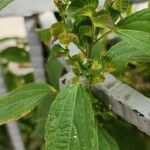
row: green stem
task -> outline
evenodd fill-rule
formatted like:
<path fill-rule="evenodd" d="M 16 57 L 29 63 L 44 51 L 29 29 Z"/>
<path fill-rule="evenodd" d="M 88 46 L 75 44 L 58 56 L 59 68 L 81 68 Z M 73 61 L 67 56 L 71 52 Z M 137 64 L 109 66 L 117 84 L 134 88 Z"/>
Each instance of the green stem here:
<path fill-rule="evenodd" d="M 107 35 L 113 31 L 111 30 L 108 31 L 95 41 L 94 44 L 101 40 L 102 39 Z"/>

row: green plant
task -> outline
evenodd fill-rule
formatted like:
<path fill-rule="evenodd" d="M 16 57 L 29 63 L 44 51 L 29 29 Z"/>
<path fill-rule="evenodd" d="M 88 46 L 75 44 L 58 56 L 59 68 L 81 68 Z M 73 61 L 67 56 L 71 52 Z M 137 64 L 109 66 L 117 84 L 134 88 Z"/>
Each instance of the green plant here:
<path fill-rule="evenodd" d="M 45 44 L 50 46 L 51 52 L 50 51 L 49 63 L 59 57 L 66 57 L 66 62 L 72 69 L 75 75 L 72 80 L 72 84 L 61 90 L 57 90 L 45 83 L 31 83 L 17 89 L 0 98 L 0 124 L 3 124 L 9 121 L 18 119 L 24 116 L 38 106 L 38 124 L 36 130 L 36 134 L 45 135 L 46 143 L 45 149 L 50 150 L 114 150 L 120 149 L 112 137 L 102 128 L 103 120 L 108 120 L 113 114 L 104 108 L 100 101 L 94 98 L 91 91 L 93 86 L 97 83 L 103 82 L 106 74 L 116 70 L 122 70 L 129 61 L 144 61 L 149 62 L 150 58 L 150 25 L 150 9 L 145 9 L 136 13 L 126 17 L 130 12 L 131 7 L 128 0 L 106 0 L 105 4 L 103 9 L 98 9 L 98 0 L 54 0 L 55 3 L 59 10 L 62 20 L 54 24 L 49 29 L 38 29 L 37 32 Z M 109 34 L 119 37 L 119 42 L 113 46 L 111 45 L 108 49 L 108 42 L 110 45 Z M 74 43 L 79 48 L 79 54 L 71 55 L 70 43 Z"/>

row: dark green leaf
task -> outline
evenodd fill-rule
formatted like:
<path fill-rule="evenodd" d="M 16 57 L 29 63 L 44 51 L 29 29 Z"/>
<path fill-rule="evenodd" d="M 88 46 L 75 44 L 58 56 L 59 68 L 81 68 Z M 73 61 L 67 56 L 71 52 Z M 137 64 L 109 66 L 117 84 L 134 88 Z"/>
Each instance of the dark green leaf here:
<path fill-rule="evenodd" d="M 91 103 L 84 88 L 80 84 L 76 84 L 67 87 L 60 92 L 52 104 L 51 108 L 50 109 L 50 113 L 46 127 L 46 150 L 52 150 L 50 149 L 57 150 L 94 150 L 94 127 L 95 123 L 94 122 L 94 116 Z"/>
<path fill-rule="evenodd" d="M 113 21 L 117 21 L 119 19 L 121 12 L 118 10 L 114 9 L 112 5 L 113 5 L 113 1 L 111 0 L 105 0 L 105 5 L 104 5 L 106 10 L 108 11 L 111 16 L 113 20 Z"/>
<path fill-rule="evenodd" d="M 89 25 L 82 25 L 79 29 L 79 33 L 86 36 L 91 36 L 92 34 L 92 27 Z"/>
<path fill-rule="evenodd" d="M 59 79 L 62 75 L 63 70 L 64 68 L 58 60 L 54 59 L 51 57 L 52 58 L 48 58 L 52 61 L 48 61 L 46 65 L 47 74 L 49 83 L 53 86 L 57 88 L 58 88 L 59 84 Z"/>
<path fill-rule="evenodd" d="M 4 8 L 10 3 L 14 1 L 12 0 L 0 0 L 0 11 Z"/>
<path fill-rule="evenodd" d="M 38 107 L 37 118 L 37 125 L 33 134 L 36 138 L 37 136 L 43 138 L 45 137 L 45 126 L 48 116 L 51 104 L 55 97 L 56 97 L 56 93 L 53 94 L 49 95 L 48 95 L 41 101 Z"/>
<path fill-rule="evenodd" d="M 108 131 L 118 144 L 118 145 L 120 149 L 121 150 L 149 150 L 146 147 L 145 142 L 143 138 L 143 133 L 139 132 L 135 127 L 128 123 L 123 120 L 121 122 L 121 119 L 119 118 L 115 119 L 110 120 L 112 121 L 106 122 L 104 124 L 104 126 L 107 131 Z"/>
<path fill-rule="evenodd" d="M 55 54 L 56 54 L 55 49 L 53 50 L 51 50 L 50 53 L 46 66 L 47 74 L 48 79 L 50 84 L 55 87 L 58 88 L 59 86 L 59 79 L 61 76 L 64 68 L 58 60 L 54 58 Z"/>
<path fill-rule="evenodd" d="M 7 94 L 6 96 L 0 97 L 0 124 L 3 124 L 9 121 L 16 120 L 24 116 L 33 110 L 46 96 L 55 93 L 55 90 L 50 86 L 46 84 L 38 83 L 31 83 L 17 89 Z"/>
<path fill-rule="evenodd" d="M 103 128 L 99 127 L 98 126 L 97 132 L 97 136 L 99 144 L 99 150 L 119 150 L 119 148 L 116 142 L 115 141 Z"/>

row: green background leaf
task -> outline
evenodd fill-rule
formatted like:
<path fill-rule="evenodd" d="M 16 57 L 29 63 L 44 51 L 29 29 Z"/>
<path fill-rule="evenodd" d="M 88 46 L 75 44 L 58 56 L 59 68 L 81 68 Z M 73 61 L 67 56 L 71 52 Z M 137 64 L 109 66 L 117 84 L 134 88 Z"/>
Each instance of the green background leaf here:
<path fill-rule="evenodd" d="M 0 53 L 1 60 L 2 59 L 4 59 L 8 61 L 20 63 L 25 63 L 30 62 L 30 57 L 28 52 L 23 48 L 14 47 L 10 47 L 5 49 Z"/>
<path fill-rule="evenodd" d="M 0 0 L 0 11 L 4 8 L 10 3 L 14 1 L 12 0 Z"/>
<path fill-rule="evenodd" d="M 45 136 L 45 125 L 48 117 L 51 104 L 56 96 L 56 92 L 55 94 L 47 95 L 40 103 L 38 107 L 37 118 L 36 127 L 34 133 L 33 132 L 34 137 L 37 137 L 35 138 L 39 137 L 44 138 Z"/>
<path fill-rule="evenodd" d="M 0 124 L 3 124 L 9 121 L 15 120 L 20 118 L 24 116 L 33 110 L 45 97 L 45 96 L 50 95 L 56 91 L 50 86 L 46 84 L 40 83 L 31 83 L 17 89 L 7 94 L 6 96 L 0 97 Z"/>

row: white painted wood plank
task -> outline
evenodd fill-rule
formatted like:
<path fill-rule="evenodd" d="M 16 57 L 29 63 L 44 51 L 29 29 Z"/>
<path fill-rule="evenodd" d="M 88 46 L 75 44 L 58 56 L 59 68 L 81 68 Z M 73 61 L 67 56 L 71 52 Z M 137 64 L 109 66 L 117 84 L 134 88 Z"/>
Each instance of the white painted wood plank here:
<path fill-rule="evenodd" d="M 13 0 L 15 1 L 10 4 L 0 12 L 0 16 L 30 16 L 32 15 L 37 14 L 51 10 L 52 11 L 57 11 L 57 9 L 54 4 L 53 0 Z M 130 0 L 133 1 L 134 3 L 138 2 L 142 2 L 141 1 L 145 2 L 147 0 Z M 99 5 L 100 9 L 103 5 L 104 3 L 104 0 L 101 0 Z"/>
<path fill-rule="evenodd" d="M 13 121 L 11 122 L 6 124 L 7 131 L 9 136 L 14 150 L 25 150 L 25 149 L 21 135 L 17 122 Z"/>
<path fill-rule="evenodd" d="M 3 79 L 1 69 L 0 71 L 0 96 L 6 93 L 6 89 Z"/>
<path fill-rule="evenodd" d="M 53 11 L 57 10 L 54 4 L 53 0 L 13 0 L 15 1 L 10 4 L 0 12 L 0 16 L 30 16 L 36 14 L 37 14 L 51 10 L 52 11 Z"/>
<path fill-rule="evenodd" d="M 44 66 L 43 62 L 44 62 L 43 58 L 42 49 L 41 43 L 35 31 L 35 30 L 37 26 L 37 17 L 35 16 L 33 17 L 26 17 L 25 20 L 25 24 L 27 32 L 27 38 L 29 47 L 29 51 L 31 58 L 31 60 L 34 71 L 35 80 L 38 81 L 44 82 L 46 81 L 45 74 Z"/>
<path fill-rule="evenodd" d="M 106 78 L 105 82 L 104 82 L 101 84 L 97 84 L 93 89 L 93 93 L 98 99 L 103 100 L 106 105 L 109 106 L 111 105 L 113 111 L 120 116 L 126 120 L 130 123 L 134 125 L 140 130 L 144 132 L 149 135 L 150 135 L 150 98 L 148 98 L 143 95 L 135 90 L 129 86 L 125 84 L 124 84 L 113 76 L 111 75 L 107 75 Z M 69 72 L 61 78 L 60 79 L 60 87 L 62 88 L 68 84 L 71 83 L 71 80 L 73 76 L 73 72 Z"/>

